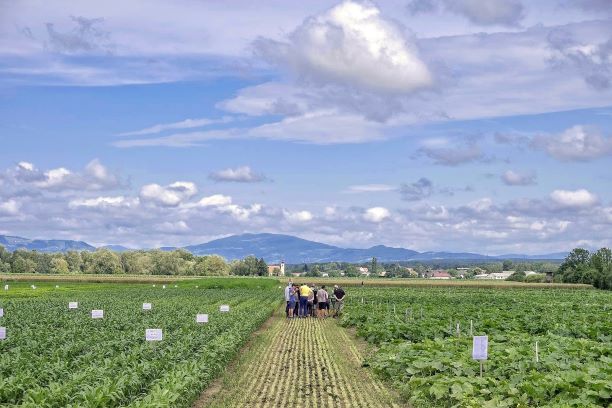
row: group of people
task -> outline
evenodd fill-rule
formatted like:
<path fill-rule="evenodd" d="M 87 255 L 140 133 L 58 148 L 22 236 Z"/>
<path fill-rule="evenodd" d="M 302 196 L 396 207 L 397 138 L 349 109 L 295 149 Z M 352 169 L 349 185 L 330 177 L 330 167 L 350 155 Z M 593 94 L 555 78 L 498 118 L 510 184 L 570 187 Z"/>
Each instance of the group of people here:
<path fill-rule="evenodd" d="M 300 285 L 289 282 L 285 289 L 286 311 L 287 318 L 300 318 L 313 317 L 324 318 L 329 316 L 338 317 L 340 314 L 344 305 L 345 291 L 336 284 L 332 293 L 328 292 L 325 285 L 320 287 L 304 284 Z"/>

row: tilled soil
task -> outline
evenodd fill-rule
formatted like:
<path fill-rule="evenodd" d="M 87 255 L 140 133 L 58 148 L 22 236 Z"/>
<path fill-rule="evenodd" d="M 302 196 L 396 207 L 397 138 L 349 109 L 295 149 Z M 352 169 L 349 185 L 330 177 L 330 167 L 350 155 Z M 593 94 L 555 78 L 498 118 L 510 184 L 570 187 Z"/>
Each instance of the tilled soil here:
<path fill-rule="evenodd" d="M 354 341 L 344 328 L 339 327 L 333 319 L 286 319 L 277 313 L 268 328 L 262 331 L 254 341 L 244 350 L 236 364 L 228 370 L 214 392 L 205 393 L 194 407 L 284 407 L 288 406 L 313 407 L 400 407 L 395 394 L 389 390 L 365 368 L 361 367 L 362 356 Z"/>

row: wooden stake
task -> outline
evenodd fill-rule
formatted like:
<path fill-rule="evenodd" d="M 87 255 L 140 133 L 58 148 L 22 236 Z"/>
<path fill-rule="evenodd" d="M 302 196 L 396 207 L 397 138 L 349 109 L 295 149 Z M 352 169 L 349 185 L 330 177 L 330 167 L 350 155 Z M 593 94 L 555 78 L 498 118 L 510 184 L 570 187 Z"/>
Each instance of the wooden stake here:
<path fill-rule="evenodd" d="M 470 320 L 470 336 L 473 336 L 473 322 L 474 321 Z"/>
<path fill-rule="evenodd" d="M 484 376 L 483 375 L 483 362 L 484 361 L 480 360 L 480 377 Z"/>
<path fill-rule="evenodd" d="M 538 343 L 536 340 L 535 345 L 535 350 L 536 362 L 539 363 L 539 352 Z"/>

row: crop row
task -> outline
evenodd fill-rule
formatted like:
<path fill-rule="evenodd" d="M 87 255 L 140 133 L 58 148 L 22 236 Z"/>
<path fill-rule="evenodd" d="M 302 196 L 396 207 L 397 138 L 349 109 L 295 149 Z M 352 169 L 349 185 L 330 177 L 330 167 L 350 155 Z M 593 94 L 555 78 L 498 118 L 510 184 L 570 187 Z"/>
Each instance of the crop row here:
<path fill-rule="evenodd" d="M 181 289 L 163 290 L 149 286 L 123 287 L 116 285 L 102 290 L 59 292 L 37 297 L 0 299 L 0 305 L 6 312 L 1 325 L 8 327 L 8 338 L 0 343 L 0 406 L 76 406 L 101 407 L 124 406 L 188 406 L 208 383 L 222 370 L 251 332 L 268 317 L 276 305 L 272 290 L 226 289 Z M 162 342 L 145 342 L 144 333 L 146 328 L 163 328 L 164 338 Z M 209 323 L 202 325 L 195 322 L 196 313 L 209 313 Z M 92 319 L 89 310 L 104 309 L 104 319 Z M 231 313 L 219 313 L 220 304 L 231 305 Z M 79 301 L 79 309 L 67 310 L 68 301 Z M 153 302 L 153 310 L 141 311 L 142 302 Z"/>
<path fill-rule="evenodd" d="M 394 383 L 413 406 L 469 407 L 494 406 L 605 406 L 612 401 L 612 297 L 609 293 L 583 290 L 456 289 L 398 289 L 364 288 L 352 290 L 345 311 L 343 324 L 357 327 L 358 334 L 380 347 L 368 362 L 380 374 Z M 479 363 L 471 359 L 472 335 L 489 335 L 489 355 L 482 378 L 479 374 Z M 537 358 L 535 351 L 536 341 L 539 347 Z"/>

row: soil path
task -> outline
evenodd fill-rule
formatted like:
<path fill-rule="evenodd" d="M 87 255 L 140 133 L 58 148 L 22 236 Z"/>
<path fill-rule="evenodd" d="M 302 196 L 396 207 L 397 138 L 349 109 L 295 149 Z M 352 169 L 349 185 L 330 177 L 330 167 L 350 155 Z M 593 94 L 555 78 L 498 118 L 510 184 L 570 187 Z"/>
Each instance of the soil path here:
<path fill-rule="evenodd" d="M 298 406 L 303 408 L 344 407 L 401 407 L 396 395 L 389 390 L 366 369 L 361 367 L 363 357 L 360 349 L 347 331 L 331 319 L 287 319 L 279 312 L 274 315 L 268 325 L 245 347 L 236 363 L 227 370 L 223 377 L 210 387 L 193 407 L 275 407 Z"/>

